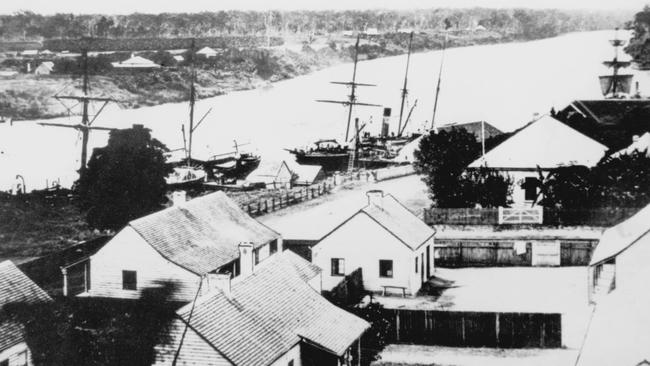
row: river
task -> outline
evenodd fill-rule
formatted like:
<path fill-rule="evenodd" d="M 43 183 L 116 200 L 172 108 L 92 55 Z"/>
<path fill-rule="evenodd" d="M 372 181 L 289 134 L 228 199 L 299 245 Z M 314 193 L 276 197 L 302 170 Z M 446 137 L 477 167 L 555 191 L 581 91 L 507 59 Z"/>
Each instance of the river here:
<path fill-rule="evenodd" d="M 505 131 L 510 131 L 530 121 L 534 113 L 547 113 L 551 107 L 562 108 L 573 99 L 600 97 L 597 75 L 606 72 L 600 61 L 613 58 L 613 51 L 607 40 L 613 37 L 613 30 L 570 34 L 538 41 L 457 48 L 446 50 L 436 123 L 440 125 L 451 123 L 484 120 Z M 345 86 L 330 84 L 329 81 L 349 81 L 352 71 L 351 64 L 344 64 L 254 90 L 231 93 L 199 101 L 196 106 L 196 115 L 200 117 L 212 107 L 211 112 L 194 133 L 195 157 L 232 150 L 233 140 L 247 143 L 267 160 L 292 159 L 282 148 L 305 145 L 319 138 L 341 138 L 345 131 L 346 108 L 339 105 L 315 102 L 316 98 L 344 100 L 348 92 Z M 81 145 L 78 133 L 71 129 L 39 126 L 33 121 L 0 125 L 0 189 L 9 189 L 17 174 L 23 175 L 28 190 L 43 188 L 47 182 L 58 180 L 67 187 L 76 179 Z M 175 103 L 123 111 L 116 106 L 107 107 L 94 125 L 124 128 L 136 123 L 151 128 L 153 136 L 174 149 L 182 146 L 181 124 L 188 119 L 188 103 Z M 396 128 L 406 55 L 359 62 L 357 81 L 378 85 L 374 87 L 363 87 L 358 90 L 359 101 L 393 107 L 393 130 Z M 442 52 L 434 51 L 412 55 L 409 82 L 409 99 L 411 104 L 418 99 L 408 130 L 428 127 L 432 114 L 435 88 Z M 354 111 L 361 121 L 373 120 L 366 130 L 378 133 L 382 108 L 359 107 Z M 105 145 L 108 133 L 99 131 L 91 133 L 89 154 L 92 148 Z M 47 122 L 77 123 L 80 117 L 56 118 Z M 647 75 L 639 75 L 642 87 L 650 88 Z"/>

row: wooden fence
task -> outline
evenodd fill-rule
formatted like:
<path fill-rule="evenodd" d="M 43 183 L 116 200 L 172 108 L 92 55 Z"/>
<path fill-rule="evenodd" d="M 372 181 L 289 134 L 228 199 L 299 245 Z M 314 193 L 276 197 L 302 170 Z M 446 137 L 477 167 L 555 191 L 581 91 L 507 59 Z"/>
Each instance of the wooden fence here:
<path fill-rule="evenodd" d="M 515 247 L 515 242 L 510 240 L 451 239 L 437 239 L 436 244 L 440 247 L 436 247 L 437 255 L 435 262 L 436 266 L 451 268 L 497 266 L 532 266 L 532 248 L 534 240 L 520 242 L 523 250 L 518 252 Z M 593 250 L 599 241 L 587 239 L 583 240 L 560 240 L 560 266 L 588 266 Z"/>
<path fill-rule="evenodd" d="M 562 344 L 561 314 L 531 313 L 468 312 L 391 309 L 384 309 L 384 318 L 391 323 L 393 331 L 388 342 L 461 347 L 533 348 L 561 348 Z"/>
<path fill-rule="evenodd" d="M 330 192 L 333 188 L 333 183 L 327 181 L 320 184 L 307 187 L 297 190 L 293 190 L 289 192 L 280 192 L 267 198 L 257 199 L 242 203 L 240 205 L 248 214 L 254 217 L 260 216 L 272 212 L 306 201 L 314 199 Z"/>
<path fill-rule="evenodd" d="M 488 225 L 511 224 L 542 224 L 547 225 L 570 226 L 588 225 L 593 226 L 613 226 L 625 220 L 637 212 L 641 208 L 619 208 L 610 207 L 606 208 L 582 209 L 558 209 L 544 208 L 542 216 L 530 215 L 530 217 L 517 216 L 519 220 L 500 220 L 499 208 L 484 208 L 480 209 L 468 208 L 430 208 L 424 210 L 424 221 L 430 225 L 440 224 L 451 225 Z"/>

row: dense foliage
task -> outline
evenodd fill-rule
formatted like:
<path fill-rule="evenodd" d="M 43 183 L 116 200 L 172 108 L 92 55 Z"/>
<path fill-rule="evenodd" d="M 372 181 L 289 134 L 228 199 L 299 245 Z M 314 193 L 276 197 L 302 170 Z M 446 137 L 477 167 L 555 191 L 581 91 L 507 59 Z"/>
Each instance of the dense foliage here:
<path fill-rule="evenodd" d="M 66 14 L 42 15 L 29 12 L 21 12 L 10 15 L 0 16 L 0 38 L 7 40 L 54 38 L 62 39 L 89 36 L 109 38 L 149 38 L 210 37 L 226 35 L 266 35 L 267 30 L 272 34 L 282 33 L 289 34 L 329 33 L 345 30 L 362 30 L 366 27 L 373 27 L 383 32 L 395 31 L 400 28 L 408 27 L 420 30 L 441 29 L 451 25 L 455 31 L 481 25 L 490 30 L 516 35 L 522 38 L 542 38 L 570 31 L 605 29 L 610 29 L 628 19 L 632 15 L 627 13 L 517 9 L 497 9 L 474 8 L 468 9 L 388 10 L 304 11 L 227 11 L 192 13 L 133 14 L 125 15 L 82 15 Z M 160 44 L 152 49 L 166 48 Z"/>
<path fill-rule="evenodd" d="M 511 178 L 485 168 L 467 171 L 466 167 L 480 156 L 481 146 L 474 135 L 461 128 L 448 131 L 432 132 L 421 140 L 419 148 L 415 153 L 415 166 L 418 173 L 424 175 L 424 180 L 429 189 L 429 193 L 435 207 L 455 208 L 462 207 L 473 207 L 477 205 L 484 207 L 490 207 L 507 206 L 513 183 Z M 486 145 L 490 146 L 489 140 L 486 140 Z"/>
<path fill-rule="evenodd" d="M 629 44 L 625 49 L 626 52 L 632 56 L 635 61 L 645 68 L 650 67 L 650 6 L 646 6 L 643 10 L 636 14 L 632 23 L 633 31 L 633 36 L 630 40 Z"/>
<path fill-rule="evenodd" d="M 165 200 L 166 187 L 165 178 L 170 172 L 163 155 L 166 148 L 160 141 L 151 138 L 150 131 L 141 127 L 136 127 L 129 129 L 111 131 L 107 146 L 95 149 L 88 163 L 88 167 L 82 171 L 76 185 L 83 209 L 87 210 L 87 222 L 93 228 L 116 230 L 121 228 L 130 221 L 160 209 Z"/>
<path fill-rule="evenodd" d="M 616 158 L 606 158 L 591 169 L 579 166 L 558 168 L 554 170 L 543 180 L 541 194 L 544 198 L 539 202 L 546 207 L 554 207 L 566 209 L 574 209 L 608 207 L 642 207 L 650 203 L 650 159 L 645 152 L 636 152 L 629 155 L 622 155 Z"/>
<path fill-rule="evenodd" d="M 178 306 L 170 301 L 177 287 L 172 283 L 161 283 L 159 287 L 154 287 L 143 290 L 141 299 L 126 302 L 90 299 L 61 299 L 53 303 L 35 304 L 12 303 L 5 306 L 3 311 L 24 326 L 26 342 L 32 354 L 35 366 L 54 366 L 81 365 L 95 366 L 104 365 L 120 365 L 149 366 L 155 361 L 154 347 L 158 344 L 168 342 L 168 329 L 175 315 L 174 308 Z"/>

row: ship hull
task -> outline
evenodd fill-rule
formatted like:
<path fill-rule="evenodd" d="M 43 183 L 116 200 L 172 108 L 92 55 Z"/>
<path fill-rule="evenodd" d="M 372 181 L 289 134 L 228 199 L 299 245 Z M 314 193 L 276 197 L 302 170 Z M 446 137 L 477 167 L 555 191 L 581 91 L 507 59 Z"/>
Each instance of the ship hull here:
<path fill-rule="evenodd" d="M 316 165 L 321 166 L 324 171 L 327 172 L 341 171 L 346 170 L 349 160 L 349 153 L 324 154 L 324 153 L 313 154 L 294 151 L 289 151 L 295 156 L 297 164 L 306 165 Z"/>

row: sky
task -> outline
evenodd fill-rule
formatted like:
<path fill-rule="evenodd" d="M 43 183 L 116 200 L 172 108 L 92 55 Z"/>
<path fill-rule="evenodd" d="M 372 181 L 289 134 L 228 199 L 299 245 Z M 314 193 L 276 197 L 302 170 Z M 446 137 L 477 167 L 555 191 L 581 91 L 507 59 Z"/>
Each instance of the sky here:
<path fill-rule="evenodd" d="M 136 12 L 148 13 L 213 11 L 234 9 L 247 10 L 267 10 L 271 9 L 284 10 L 307 9 L 312 10 L 335 9 L 373 9 L 377 8 L 398 9 L 449 7 L 473 7 L 506 8 L 522 7 L 531 8 L 583 9 L 606 10 L 641 10 L 645 4 L 650 4 L 650 0 L 324 0 L 186 0 L 182 1 L 174 0 L 39 0 L 23 0 L 19 1 L 4 0 L 0 2 L 0 14 L 9 14 L 22 10 L 28 10 L 43 14 L 51 14 L 59 12 L 74 13 L 126 14 Z"/>

